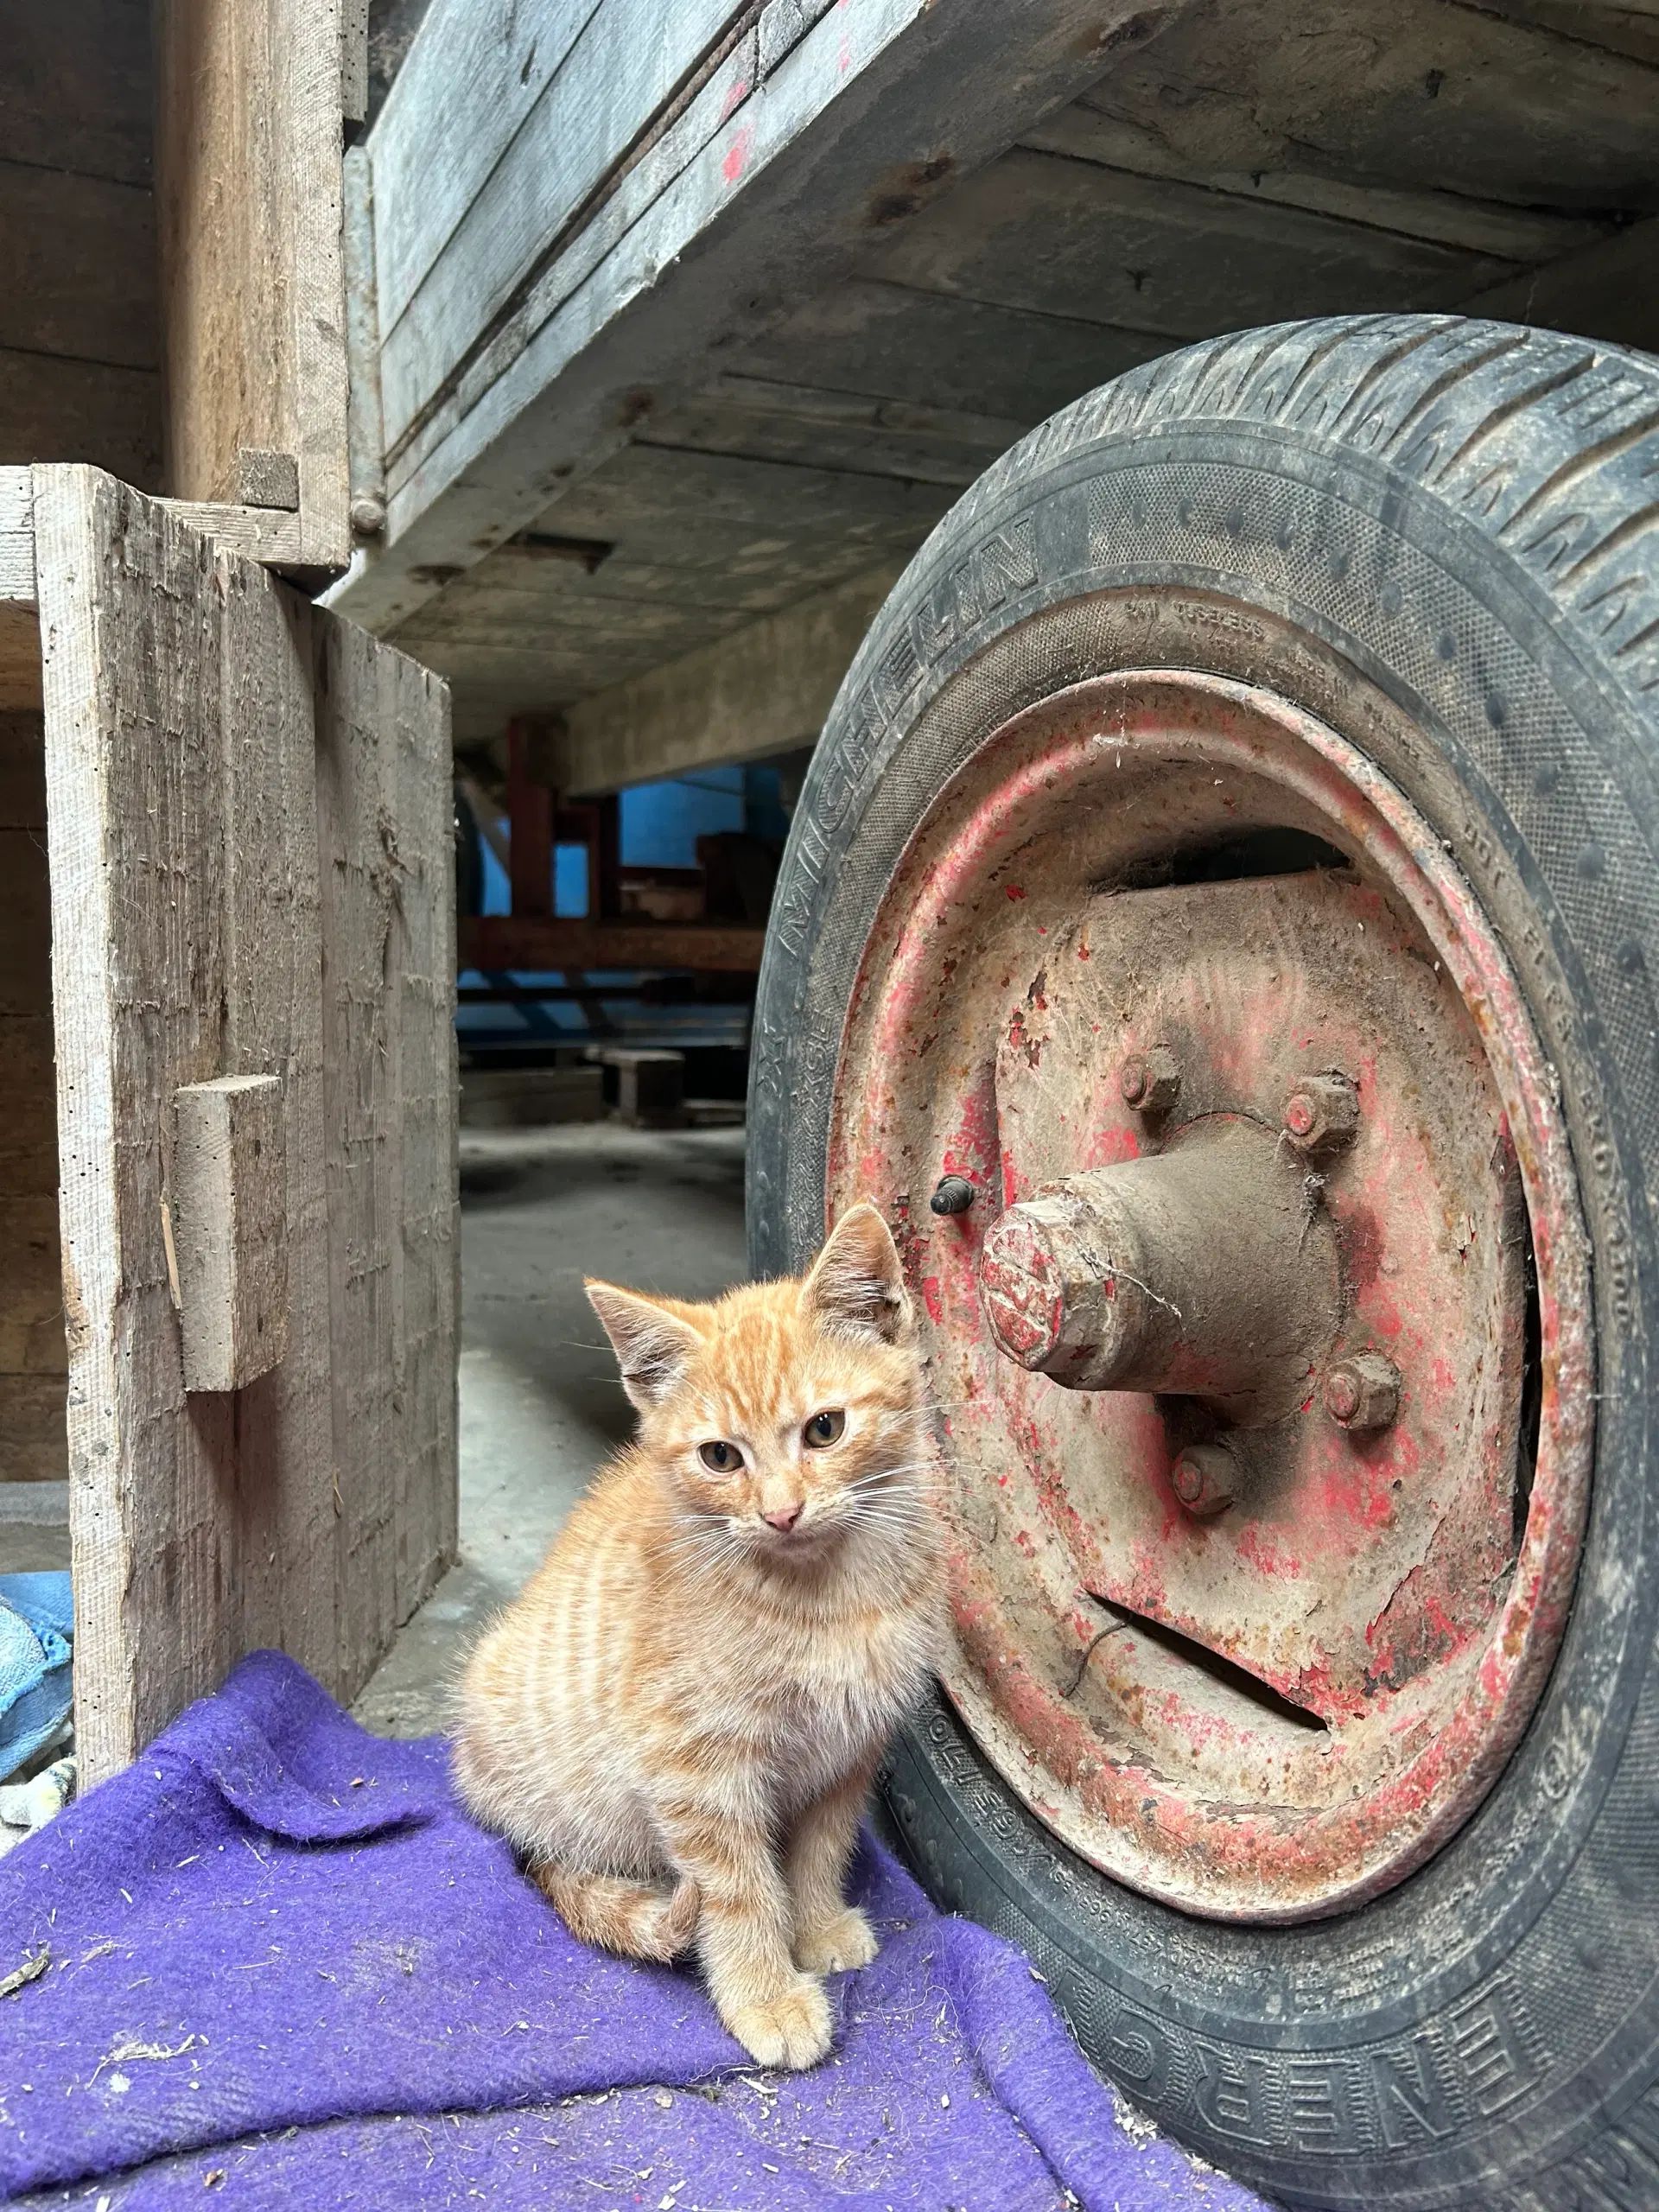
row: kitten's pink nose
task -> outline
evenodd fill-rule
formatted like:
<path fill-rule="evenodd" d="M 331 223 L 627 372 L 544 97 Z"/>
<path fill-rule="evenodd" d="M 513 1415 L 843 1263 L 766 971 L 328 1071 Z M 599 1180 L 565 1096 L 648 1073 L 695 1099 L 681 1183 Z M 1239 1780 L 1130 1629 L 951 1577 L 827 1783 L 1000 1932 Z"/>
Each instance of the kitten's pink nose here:
<path fill-rule="evenodd" d="M 793 1528 L 799 1517 L 803 1506 L 798 1501 L 787 1506 L 765 1513 L 764 1517 L 767 1523 L 781 1532 L 788 1533 Z"/>

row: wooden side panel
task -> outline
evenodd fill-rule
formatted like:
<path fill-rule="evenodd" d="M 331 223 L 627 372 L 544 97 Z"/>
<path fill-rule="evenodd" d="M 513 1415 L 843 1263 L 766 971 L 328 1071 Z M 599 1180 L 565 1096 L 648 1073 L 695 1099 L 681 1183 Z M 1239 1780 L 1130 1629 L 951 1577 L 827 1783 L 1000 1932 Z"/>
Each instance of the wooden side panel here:
<path fill-rule="evenodd" d="M 238 499 L 238 454 L 245 449 L 292 454 L 299 466 L 302 525 L 299 564 L 341 566 L 349 556 L 346 381 L 341 238 L 341 0 L 159 0 L 156 16 L 157 101 L 155 197 L 162 281 L 167 488 L 179 499 L 227 503 Z"/>
<path fill-rule="evenodd" d="M 448 689 L 429 671 L 346 623 L 330 620 L 320 639 L 318 782 L 323 905 L 325 1122 L 330 1252 L 327 1305 L 334 1349 L 333 1446 L 339 1485 L 340 1638 L 346 1667 L 360 1681 L 455 1553 L 455 1357 L 459 1249 L 454 1148 L 457 1081 L 453 1015 L 455 970 L 453 823 Z"/>
<path fill-rule="evenodd" d="M 458 195 L 423 158 L 415 174 L 415 206 L 435 207 L 438 250 L 404 236 L 410 195 L 389 191 L 394 163 L 408 172 L 411 155 L 424 156 L 431 135 L 427 115 L 411 98 L 390 105 L 375 136 L 377 256 L 381 256 L 382 389 L 388 453 L 398 450 L 450 374 L 540 260 L 565 237 L 590 198 L 741 12 L 732 0 L 682 0 L 667 8 L 656 0 L 600 0 L 521 126 L 454 216 L 448 212 Z M 557 0 L 542 10 L 550 39 L 567 37 L 573 9 Z M 452 107 L 467 135 L 493 136 L 493 120 L 484 111 Z M 388 172 L 388 213 L 379 216 L 382 155 Z M 471 0 L 448 0 L 449 16 L 470 13 Z M 430 264 L 407 296 L 404 283 L 425 262 Z M 439 25 L 423 27 L 422 43 L 436 37 Z"/>
<path fill-rule="evenodd" d="M 383 1002 L 410 1003 L 385 975 L 352 1037 L 325 1031 L 323 976 L 339 972 L 319 859 L 319 773 L 334 820 L 341 778 L 385 865 L 404 840 L 404 808 L 425 806 L 409 840 L 417 850 L 448 797 L 442 687 L 416 671 L 440 734 L 407 777 L 359 798 L 353 779 L 370 764 L 334 745 L 343 639 L 376 669 L 410 665 L 308 604 L 238 555 L 206 542 L 168 511 L 90 469 L 51 467 L 35 471 L 35 537 L 42 617 L 65 1303 L 68 1319 L 71 1522 L 78 1594 L 77 1704 L 88 1776 L 109 1774 L 249 1648 L 280 1643 L 342 1696 L 356 1689 L 384 1646 L 388 1606 L 370 1609 L 378 1644 L 345 1633 L 358 1565 L 338 1492 L 337 1370 L 356 1370 L 332 1328 L 333 1252 L 354 1237 L 354 1171 L 331 1175 L 330 1116 L 354 1085 L 378 1086 L 387 1125 L 401 1131 L 442 1110 L 424 1066 L 449 1053 L 448 970 L 426 993 L 429 1035 L 378 1016 Z M 242 1391 L 187 1395 L 169 1251 L 175 1094 L 226 1074 L 280 1077 L 286 1120 L 285 1220 L 291 1313 L 288 1357 Z M 375 1441 L 397 1461 L 414 1502 L 396 1533 L 429 1580 L 454 1512 L 453 1412 L 422 1457 L 392 1418 Z M 454 1366 L 453 1230 L 446 1213 L 442 1285 L 428 1287 L 429 1252 L 404 1263 L 403 1301 L 422 1314 L 427 1367 Z M 403 890 L 408 933 L 434 951 L 448 944 L 448 887 L 429 871 Z M 365 1060 L 389 1041 L 403 1052 L 387 1071 Z M 404 1065 L 424 1085 L 404 1112 Z M 378 692 L 362 701 L 365 726 L 388 707 Z"/>

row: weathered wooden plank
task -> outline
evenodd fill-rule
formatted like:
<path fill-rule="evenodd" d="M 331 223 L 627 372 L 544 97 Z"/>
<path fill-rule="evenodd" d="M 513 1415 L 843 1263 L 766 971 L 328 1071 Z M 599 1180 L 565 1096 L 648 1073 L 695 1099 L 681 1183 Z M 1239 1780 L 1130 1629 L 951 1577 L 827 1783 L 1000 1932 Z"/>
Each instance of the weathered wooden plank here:
<path fill-rule="evenodd" d="M 41 455 L 88 461 L 146 491 L 160 487 L 162 429 L 161 379 L 156 370 L 124 368 L 0 349 L 0 454 L 8 462 L 24 463 Z"/>
<path fill-rule="evenodd" d="M 0 1376 L 65 1376 L 67 1363 L 64 1334 L 56 1192 L 48 1189 L 26 1195 L 0 1194 Z"/>
<path fill-rule="evenodd" d="M 29 467 L 0 467 L 0 601 L 17 602 L 32 609 L 35 602 L 35 565 L 34 543 L 32 476 Z"/>
<path fill-rule="evenodd" d="M 447 692 L 435 676 L 346 624 L 330 622 L 321 635 L 317 757 L 323 923 L 326 1167 L 330 1235 L 327 1307 L 334 1344 L 333 1446 L 340 1504 L 340 1634 L 345 1663 L 359 1681 L 455 1554 L 455 1337 L 458 1262 L 451 767 Z"/>
<path fill-rule="evenodd" d="M 1239 170 L 1192 157 L 1173 147 L 1157 126 L 1156 116 L 1130 118 L 1095 107 L 1086 95 L 1023 133 L 1021 142 L 1027 149 L 1091 162 L 1144 177 L 1167 179 L 1236 197 L 1300 207 L 1376 229 L 1527 264 L 1552 258 L 1606 236 L 1611 226 L 1580 216 L 1435 192 L 1404 190 L 1300 168 Z"/>
<path fill-rule="evenodd" d="M 288 1354 L 289 1316 L 286 1225 L 287 1167 L 282 1078 L 270 1075 L 223 1077 L 183 1087 L 176 1093 L 171 1222 L 186 1389 L 191 1391 L 239 1390 L 275 1368 Z"/>
<path fill-rule="evenodd" d="M 768 75 L 827 11 L 836 0 L 769 0 L 760 18 L 759 66 L 761 75 Z"/>
<path fill-rule="evenodd" d="M 77 1700 L 82 1748 L 92 1777 L 108 1772 L 251 1645 L 276 1642 L 348 1697 L 375 1658 L 342 1630 L 354 1590 L 338 1510 L 322 973 L 335 968 L 319 877 L 319 717 L 339 713 L 333 656 L 348 634 L 372 660 L 408 664 L 306 604 L 246 560 L 200 537 L 166 508 L 85 468 L 35 471 L 35 525 L 47 654 L 48 793 L 70 1387 L 68 1425 L 78 1608 Z M 287 1127 L 284 1215 L 291 1291 L 289 1357 L 240 1392 L 187 1400 L 165 1228 L 174 1193 L 171 1100 L 177 1090 L 228 1073 L 281 1077 Z M 448 928 L 435 880 L 398 871 L 400 811 L 446 804 L 446 780 L 422 758 L 410 791 L 381 782 L 364 803 L 410 934 Z M 343 1091 L 379 1084 L 399 1115 L 409 1053 L 389 1072 L 359 1058 L 365 1039 L 331 1035 L 333 1082 Z M 418 1251 L 405 1268 L 411 1299 L 438 1302 L 437 1337 L 454 1308 L 429 1289 Z M 416 1481 L 454 1488 L 439 1446 L 420 1456 Z M 385 739 L 399 758 L 416 748 L 403 728 Z M 399 1047 L 412 1033 L 408 1020 L 382 1027 Z M 430 1557 L 431 1542 L 416 1529 L 410 1559 Z"/>
<path fill-rule="evenodd" d="M 387 543 L 340 592 L 338 603 L 378 629 L 391 629 L 485 550 L 532 521 L 552 485 L 574 489 L 639 422 L 642 401 L 704 382 L 716 355 L 830 283 L 865 250 L 873 233 L 903 223 L 945 183 L 997 153 L 1019 130 L 1098 76 L 1107 41 L 1135 12 L 1131 0 L 1043 0 L 1015 11 L 994 0 L 956 0 L 946 9 L 916 0 L 861 0 L 859 6 L 830 10 L 653 203 L 604 263 L 550 319 L 391 499 Z"/>
<path fill-rule="evenodd" d="M 367 116 L 369 95 L 369 28 L 370 0 L 343 0 L 340 31 L 340 113 L 346 122 L 361 124 Z"/>
<path fill-rule="evenodd" d="M 573 41 L 569 54 L 463 211 L 406 304 L 398 304 L 393 270 L 382 296 L 382 391 L 389 454 L 394 454 L 448 377 L 534 270 L 537 262 L 740 12 L 733 0 L 682 0 L 671 9 L 650 0 L 601 0 Z"/>
<path fill-rule="evenodd" d="M 594 694 L 566 710 L 562 731 L 553 739 L 554 782 L 577 796 L 682 773 L 717 762 L 755 759 L 815 743 L 839 683 L 900 569 L 894 563 L 873 569 L 823 594 L 747 626 L 629 683 Z"/>
<path fill-rule="evenodd" d="M 736 364 L 744 372 L 785 381 L 830 384 L 843 391 L 1033 422 L 1040 421 L 1077 396 L 1167 349 L 1160 338 L 1064 315 L 1039 315 L 870 279 L 849 279 L 834 286 L 742 348 Z"/>
<path fill-rule="evenodd" d="M 220 636 L 208 608 L 211 557 L 200 541 L 111 481 L 79 467 L 35 470 L 35 526 L 43 623 L 65 1296 L 70 1351 L 68 1435 L 77 1609 L 77 1745 L 90 1780 L 111 1772 L 180 1706 L 220 1679 L 233 1649 L 231 1612 L 240 1561 L 221 1493 L 234 1495 L 234 1437 L 228 1401 L 187 1420 L 162 1228 L 165 1186 L 161 1120 L 162 1090 L 219 1072 L 222 976 Z M 128 887 L 166 881 L 175 887 L 167 901 L 123 895 Z"/>
<path fill-rule="evenodd" d="M 0 156 L 0 346 L 28 353 L 60 355 L 107 366 L 153 370 L 158 360 L 155 269 L 156 244 L 150 194 L 142 188 L 32 165 Z"/>
<path fill-rule="evenodd" d="M 0 1375 L 0 1481 L 57 1484 L 64 1479 L 68 1461 L 65 1422 L 65 1382 L 62 1375 Z"/>
<path fill-rule="evenodd" d="M 556 245 L 512 304 L 470 348 L 439 402 L 423 410 L 423 420 L 399 444 L 395 474 L 403 481 L 515 359 L 531 337 L 601 264 L 651 206 L 740 109 L 758 79 L 758 32 L 745 35 L 678 115 L 610 183 L 601 205 L 575 226 L 567 243 Z M 409 341 L 417 346 L 425 341 L 417 329 Z"/>
<path fill-rule="evenodd" d="M 1513 272 L 1513 263 L 1428 241 L 1404 238 L 1285 205 L 1250 202 L 1170 181 L 1142 179 L 1089 162 L 1014 149 L 912 224 L 867 270 L 925 290 L 955 291 L 1017 308 L 1081 315 L 1177 341 L 1260 323 L 1342 311 L 1450 308 L 1483 284 Z"/>
<path fill-rule="evenodd" d="M 467 918 L 461 925 L 460 956 L 462 966 L 486 970 L 518 969 L 528 972 L 678 969 L 715 973 L 757 973 L 765 944 L 765 930 L 734 925 L 624 921 L 604 923 L 534 916 Z"/>
<path fill-rule="evenodd" d="M 502 155 L 546 91 L 601 0 L 432 0 L 377 121 L 373 134 L 381 313 L 387 328 L 402 312 Z"/>
<path fill-rule="evenodd" d="M 1659 353 L 1659 218 L 1630 226 L 1615 237 L 1473 296 L 1464 303 L 1469 313 L 1528 323 Z"/>
<path fill-rule="evenodd" d="M 55 1123 L 50 1012 L 50 957 L 43 731 L 37 713 L 0 713 L 0 1067 L 4 1070 L 5 1111 L 0 1121 L 0 1480 L 61 1480 L 67 1466 L 65 1419 L 67 1361 L 59 1255 Z"/>
<path fill-rule="evenodd" d="M 0 1063 L 6 1070 L 8 1111 L 0 1121 L 0 1190 L 28 1194 L 57 1190 L 56 1122 L 51 1015 L 0 1014 Z"/>
<path fill-rule="evenodd" d="M 0 8 L 0 144 L 12 160 L 145 188 L 150 181 L 151 100 L 149 11 L 142 0 L 54 0 L 54 5 Z"/>
<path fill-rule="evenodd" d="M 652 421 L 639 435 L 641 443 L 749 460 L 767 460 L 856 475 L 884 476 L 959 490 L 964 488 L 1027 429 L 1030 423 L 783 381 L 730 374 Z"/>
<path fill-rule="evenodd" d="M 238 454 L 245 448 L 296 455 L 301 480 L 301 564 L 340 567 L 349 556 L 346 382 L 341 238 L 340 47 L 342 0 L 160 0 L 156 14 L 156 219 L 163 283 L 167 471 L 170 490 L 192 502 L 234 501 Z"/>
<path fill-rule="evenodd" d="M 1335 0 L 1204 0 L 1201 5 L 1146 22 L 1156 34 L 1120 51 L 1088 100 L 1128 123 L 1152 123 L 1171 149 L 1198 164 L 1246 173 L 1314 170 L 1416 194 L 1440 193 L 1473 201 L 1590 215 L 1652 210 L 1654 139 L 1652 69 L 1585 41 L 1503 17 L 1494 6 L 1446 6 L 1441 0 L 1375 0 L 1364 9 Z"/>

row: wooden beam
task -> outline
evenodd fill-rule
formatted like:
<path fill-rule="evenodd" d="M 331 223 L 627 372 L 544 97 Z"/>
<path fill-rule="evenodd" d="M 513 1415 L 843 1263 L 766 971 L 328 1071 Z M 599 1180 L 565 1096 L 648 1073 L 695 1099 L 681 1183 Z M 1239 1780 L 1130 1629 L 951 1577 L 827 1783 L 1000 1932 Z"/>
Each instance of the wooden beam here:
<path fill-rule="evenodd" d="M 836 690 L 872 620 L 901 571 L 897 563 L 865 572 L 832 590 L 745 627 L 626 683 L 595 694 L 568 710 L 550 743 L 555 779 L 561 788 L 580 794 L 681 775 L 698 767 L 765 757 L 815 743 Z"/>
<path fill-rule="evenodd" d="M 287 1174 L 282 1082 L 278 1075 L 223 1077 L 181 1088 L 175 1095 L 174 1191 L 170 1223 L 186 1390 L 225 1391 L 243 1389 L 280 1363 L 289 1351 L 289 1304 L 285 1203 Z"/>
<path fill-rule="evenodd" d="M 1610 239 L 1585 248 L 1475 296 L 1465 303 L 1465 313 L 1535 326 L 1659 353 L 1659 217 L 1626 227 Z"/>
<path fill-rule="evenodd" d="M 300 480 L 297 566 L 335 570 L 349 559 L 347 398 L 342 252 L 341 86 L 343 0 L 158 0 L 156 14 L 156 115 L 155 200 L 162 273 L 166 489 L 179 499 L 219 507 L 238 500 L 238 457 L 244 449 L 291 456 Z"/>
<path fill-rule="evenodd" d="M 718 78 L 668 133 L 622 180 L 590 222 L 548 262 L 532 261 L 487 329 L 450 331 L 440 342 L 466 365 L 426 403 L 428 416 L 392 474 L 387 537 L 334 601 L 370 628 L 389 629 L 405 620 L 448 581 L 548 510 L 548 499 L 589 475 L 652 410 L 707 381 L 732 343 L 824 287 L 961 175 L 1001 153 L 1020 131 L 1099 76 L 1113 38 L 1135 14 L 1135 0 L 1037 0 L 1014 10 L 1003 0 L 865 0 L 857 8 L 830 8 L 783 52 L 769 76 L 746 88 Z M 383 247 L 424 176 L 397 188 L 379 159 L 391 105 L 373 136 L 377 233 Z M 516 141 L 499 164 L 504 181 L 515 167 Z M 670 145 L 680 167 L 664 175 Z"/>
<path fill-rule="evenodd" d="M 765 944 L 765 930 L 732 925 L 490 916 L 461 918 L 459 927 L 461 966 L 488 972 L 630 971 L 645 969 L 739 973 L 758 972 Z"/>
<path fill-rule="evenodd" d="M 508 855 L 511 911 L 515 917 L 545 917 L 552 912 L 553 792 L 545 784 L 531 780 L 528 760 L 530 734 L 520 721 L 509 724 L 507 790 L 509 836 Z"/>

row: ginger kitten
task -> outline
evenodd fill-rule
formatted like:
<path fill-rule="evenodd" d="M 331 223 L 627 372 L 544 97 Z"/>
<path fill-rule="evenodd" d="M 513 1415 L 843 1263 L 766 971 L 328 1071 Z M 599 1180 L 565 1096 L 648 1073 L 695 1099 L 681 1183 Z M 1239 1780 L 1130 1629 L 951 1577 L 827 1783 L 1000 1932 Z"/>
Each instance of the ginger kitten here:
<path fill-rule="evenodd" d="M 831 2018 L 819 1974 L 866 1965 L 877 1948 L 868 1921 L 844 1901 L 842 1885 L 863 1801 L 887 1738 L 932 1669 L 943 1619 L 942 1559 L 923 1376 L 898 1255 L 880 1214 L 861 1203 L 843 1217 L 806 1277 L 738 1288 L 709 1306 L 650 1297 L 592 1281 L 587 1287 L 640 1418 L 637 1440 L 600 1474 L 524 1591 L 484 1637 L 466 1673 L 454 1764 L 459 1787 L 478 1819 L 510 1838 L 575 1935 L 613 1951 L 665 1961 L 696 1941 L 715 2005 L 729 2030 L 763 2065 L 804 2068 L 829 2049 Z"/>

